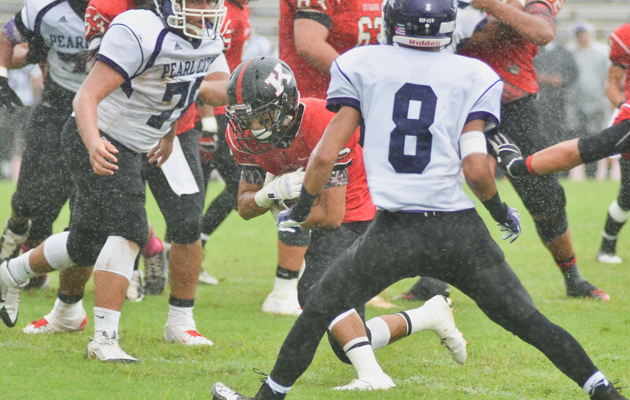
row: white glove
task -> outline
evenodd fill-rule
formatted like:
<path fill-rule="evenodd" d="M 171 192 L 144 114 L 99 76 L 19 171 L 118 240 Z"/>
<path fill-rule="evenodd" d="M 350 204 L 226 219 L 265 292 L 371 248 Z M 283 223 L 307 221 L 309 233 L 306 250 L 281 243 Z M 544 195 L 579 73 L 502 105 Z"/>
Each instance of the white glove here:
<path fill-rule="evenodd" d="M 294 199 L 299 197 L 303 182 L 305 173 L 304 169 L 301 168 L 294 172 L 282 175 L 270 181 L 259 191 L 255 194 L 255 201 L 258 206 L 269 209 L 275 200 L 283 200 Z"/>

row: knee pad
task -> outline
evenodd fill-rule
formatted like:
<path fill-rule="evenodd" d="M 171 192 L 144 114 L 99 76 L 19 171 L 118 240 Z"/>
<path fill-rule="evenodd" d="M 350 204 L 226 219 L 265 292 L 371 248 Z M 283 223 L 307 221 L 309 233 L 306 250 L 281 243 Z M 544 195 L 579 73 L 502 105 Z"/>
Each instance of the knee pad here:
<path fill-rule="evenodd" d="M 63 232 L 49 237 L 44 243 L 44 256 L 49 265 L 56 270 L 62 270 L 76 265 L 69 256 L 67 248 L 67 244 L 69 232 Z"/>
<path fill-rule="evenodd" d="M 109 236 L 101 250 L 99 255 L 94 265 L 94 271 L 105 271 L 123 276 L 130 281 L 133 272 L 135 260 L 140 250 L 140 246 L 136 243 L 119 236 Z"/>
<path fill-rule="evenodd" d="M 620 206 L 617 200 L 615 200 L 610 206 L 608 211 L 610 216 L 615 222 L 622 223 L 626 222 L 630 214 L 630 211 L 626 210 L 625 210 L 621 207 Z"/>
<path fill-rule="evenodd" d="M 552 242 L 566 232 L 568 228 L 568 223 L 566 213 L 563 208 L 556 216 L 550 217 L 546 217 L 546 219 L 540 220 L 534 220 L 538 234 L 543 242 Z"/>

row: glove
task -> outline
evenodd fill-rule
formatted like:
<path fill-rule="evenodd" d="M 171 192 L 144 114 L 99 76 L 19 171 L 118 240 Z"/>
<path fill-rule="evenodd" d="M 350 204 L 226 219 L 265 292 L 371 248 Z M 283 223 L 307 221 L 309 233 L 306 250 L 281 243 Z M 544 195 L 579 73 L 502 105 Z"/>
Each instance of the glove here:
<path fill-rule="evenodd" d="M 497 132 L 496 134 L 488 136 L 487 139 L 490 144 L 491 145 L 499 164 L 511 177 L 516 177 L 523 176 L 522 172 L 522 168 L 517 168 L 517 165 L 523 164 L 523 159 L 519 148 L 506 136 Z M 524 175 L 528 175 L 526 170 Z"/>
<path fill-rule="evenodd" d="M 13 112 L 16 106 L 23 106 L 22 102 L 13 90 L 9 85 L 7 77 L 0 76 L 0 107 L 5 107 L 11 112 Z"/>
<path fill-rule="evenodd" d="M 302 220 L 295 218 L 291 209 L 280 212 L 278 216 L 277 226 L 280 231 L 294 234 L 299 233 L 303 230 L 300 225 L 308 219 L 308 215 Z"/>
<path fill-rule="evenodd" d="M 513 243 L 519 236 L 521 232 L 520 215 L 516 209 L 508 206 L 508 208 L 505 222 L 499 223 L 500 229 L 503 232 L 505 232 L 502 237 L 503 240 L 510 240 L 510 243 Z"/>
<path fill-rule="evenodd" d="M 269 182 L 259 191 L 255 194 L 255 201 L 260 207 L 269 208 L 273 202 L 273 201 L 282 200 L 294 199 L 299 197 L 303 182 L 305 173 L 304 169 L 300 167 L 297 171 L 279 176 Z"/>

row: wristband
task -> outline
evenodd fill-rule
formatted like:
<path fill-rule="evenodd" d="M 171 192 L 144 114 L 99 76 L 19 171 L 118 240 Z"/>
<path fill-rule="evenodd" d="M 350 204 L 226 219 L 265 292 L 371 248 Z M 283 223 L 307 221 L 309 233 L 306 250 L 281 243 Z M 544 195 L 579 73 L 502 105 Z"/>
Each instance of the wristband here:
<path fill-rule="evenodd" d="M 202 132 L 203 131 L 215 133 L 218 132 L 218 126 L 217 121 L 215 117 L 205 117 L 201 119 Z"/>
<path fill-rule="evenodd" d="M 269 199 L 266 188 L 263 187 L 263 188 L 256 193 L 254 199 L 257 205 L 262 208 L 270 208 L 273 203 L 273 199 Z"/>
<path fill-rule="evenodd" d="M 501 223 L 506 222 L 506 218 L 508 213 L 508 208 L 506 204 L 501 201 L 498 191 L 493 197 L 486 201 L 481 202 L 489 212 L 492 217 L 496 222 Z"/>
<path fill-rule="evenodd" d="M 617 107 L 619 110 L 625 103 L 626 105 L 626 102 L 622 102 L 618 104 Z"/>
<path fill-rule="evenodd" d="M 0 77 L 8 78 L 8 69 L 5 67 L 0 67 Z"/>
<path fill-rule="evenodd" d="M 310 213 L 312 207 L 318 195 L 313 195 L 309 193 L 303 185 L 297 203 L 292 209 L 292 219 L 296 221 L 305 221 L 308 217 Z"/>

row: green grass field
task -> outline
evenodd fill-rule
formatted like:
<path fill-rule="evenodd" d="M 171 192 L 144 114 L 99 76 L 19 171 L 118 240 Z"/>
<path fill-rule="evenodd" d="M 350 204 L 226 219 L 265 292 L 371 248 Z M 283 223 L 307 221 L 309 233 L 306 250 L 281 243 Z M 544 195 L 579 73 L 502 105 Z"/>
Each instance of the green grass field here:
<path fill-rule="evenodd" d="M 197 326 L 201 332 L 216 343 L 213 348 L 193 348 L 163 343 L 168 294 L 148 297 L 142 303 L 125 303 L 121 321 L 121 348 L 143 361 L 136 365 L 112 365 L 82 359 L 92 330 L 93 289 L 90 281 L 84 303 L 90 322 L 85 332 L 65 335 L 27 336 L 20 331 L 22 327 L 48 313 L 56 297 L 57 275 L 53 273 L 51 286 L 46 290 L 23 294 L 19 324 L 11 330 L 0 324 L 0 399 L 54 399 L 69 398 L 92 399 L 192 399 L 209 398 L 211 385 L 218 380 L 252 396 L 260 385 L 253 368 L 268 372 L 272 369 L 279 348 L 295 318 L 265 315 L 259 311 L 264 298 L 272 290 L 276 261 L 276 232 L 270 215 L 246 223 L 234 212 L 214 235 L 205 250 L 204 267 L 222 282 L 217 286 L 198 287 L 195 311 Z M 290 399 L 584 399 L 584 392 L 558 371 L 537 351 L 490 322 L 469 299 L 456 290 L 452 293 L 458 326 L 469 342 L 469 358 L 465 367 L 455 364 L 432 332 L 422 332 L 375 353 L 383 369 L 391 375 L 398 387 L 386 392 L 343 393 L 331 391 L 332 387 L 350 382 L 355 376 L 354 369 L 338 361 L 326 343 L 322 343 L 311 367 L 292 389 Z M 613 299 L 608 303 L 568 299 L 565 294 L 562 276 L 537 237 L 533 223 L 511 187 L 500 181 L 499 186 L 503 199 L 522 213 L 523 233 L 513 245 L 501 243 L 508 261 L 522 280 L 542 312 L 574 335 L 605 374 L 623 386 L 630 384 L 630 350 L 627 333 L 630 327 L 629 269 L 630 253 L 628 230 L 622 233 L 618 250 L 625 263 L 620 265 L 602 265 L 595 261 L 607 208 L 617 194 L 619 184 L 612 182 L 563 183 L 567 192 L 569 220 L 581 271 L 592 282 L 608 292 Z M 0 182 L 0 220 L 4 221 L 10 213 L 10 199 L 15 185 Z M 164 231 L 164 222 L 152 198 L 147 205 L 150 220 L 161 235 Z M 382 294 L 389 300 L 408 288 L 413 280 L 397 283 Z M 57 232 L 65 227 L 68 216 L 66 209 L 55 226 Z M 498 241 L 500 235 L 485 210 L 481 211 Z M 220 184 L 209 187 L 209 198 L 219 193 Z M 420 306 L 400 301 L 395 303 L 402 309 Z M 385 312 L 368 308 L 368 318 Z"/>

